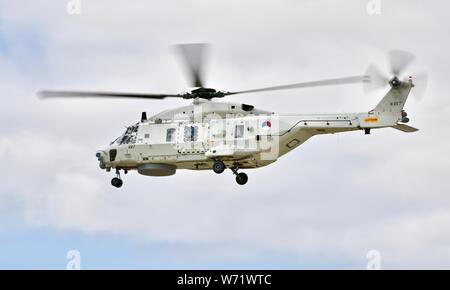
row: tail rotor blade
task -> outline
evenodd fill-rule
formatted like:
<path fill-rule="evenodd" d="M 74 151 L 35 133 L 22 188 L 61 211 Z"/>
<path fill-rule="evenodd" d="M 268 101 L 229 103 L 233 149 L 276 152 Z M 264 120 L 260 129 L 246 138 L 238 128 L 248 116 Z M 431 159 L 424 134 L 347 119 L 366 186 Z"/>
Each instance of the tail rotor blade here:
<path fill-rule="evenodd" d="M 368 77 L 369 81 L 363 84 L 363 88 L 365 93 L 369 93 L 380 89 L 386 87 L 389 81 L 389 78 L 382 73 L 378 67 L 373 64 L 370 64 L 366 71 L 366 76 Z"/>
<path fill-rule="evenodd" d="M 413 96 L 419 101 L 423 100 L 427 87 L 427 85 L 428 77 L 426 72 L 423 72 L 413 75 L 413 79 L 414 87 L 412 91 Z"/>
<path fill-rule="evenodd" d="M 178 51 L 185 65 L 186 70 L 189 75 L 192 87 L 204 87 L 203 77 L 204 61 L 209 45 L 204 43 L 195 43 L 193 44 L 183 44 L 175 45 L 176 50 Z"/>
<path fill-rule="evenodd" d="M 414 61 L 415 57 L 414 55 L 408 52 L 399 50 L 393 50 L 389 52 L 388 53 L 388 57 L 390 68 L 390 72 L 395 76 L 399 77 L 406 67 Z"/>

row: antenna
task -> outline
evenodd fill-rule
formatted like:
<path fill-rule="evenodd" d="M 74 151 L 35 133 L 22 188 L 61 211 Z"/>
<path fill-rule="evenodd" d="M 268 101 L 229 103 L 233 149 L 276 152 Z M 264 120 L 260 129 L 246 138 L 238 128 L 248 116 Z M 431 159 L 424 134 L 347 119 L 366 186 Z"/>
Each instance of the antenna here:
<path fill-rule="evenodd" d="M 141 117 L 141 121 L 142 123 L 146 121 L 147 121 L 147 116 L 146 112 L 142 112 Z"/>

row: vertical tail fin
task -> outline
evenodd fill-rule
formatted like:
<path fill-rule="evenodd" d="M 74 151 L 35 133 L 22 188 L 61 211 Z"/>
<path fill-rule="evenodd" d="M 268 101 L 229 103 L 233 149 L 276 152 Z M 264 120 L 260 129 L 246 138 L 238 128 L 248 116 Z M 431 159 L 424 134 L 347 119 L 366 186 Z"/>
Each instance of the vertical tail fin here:
<path fill-rule="evenodd" d="M 395 78 L 390 81 L 391 88 L 381 101 L 377 105 L 374 109 L 369 112 L 369 116 L 374 120 L 376 119 L 376 122 L 372 122 L 366 127 L 381 127 L 394 126 L 404 118 L 406 118 L 406 115 L 403 115 L 403 109 L 413 85 L 414 86 L 411 80 L 407 81 L 401 81 Z"/>
<path fill-rule="evenodd" d="M 414 86 L 412 81 L 401 82 L 397 79 L 390 80 L 391 88 L 389 91 L 373 110 L 372 110 L 375 115 L 391 115 L 397 117 L 401 117 L 402 110 L 405 105 L 412 87 Z"/>
<path fill-rule="evenodd" d="M 401 111 L 402 111 L 410 92 L 411 88 L 414 86 L 411 81 L 400 82 L 397 78 L 390 81 L 391 87 L 389 91 L 381 101 L 376 106 L 373 111 L 376 114 L 390 114 L 398 116 L 401 116 Z"/>

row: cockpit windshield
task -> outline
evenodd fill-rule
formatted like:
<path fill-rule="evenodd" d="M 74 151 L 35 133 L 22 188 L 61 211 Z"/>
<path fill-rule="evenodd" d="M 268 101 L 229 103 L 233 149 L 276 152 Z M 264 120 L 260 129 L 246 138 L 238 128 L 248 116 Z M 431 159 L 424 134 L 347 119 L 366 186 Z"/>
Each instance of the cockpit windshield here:
<path fill-rule="evenodd" d="M 136 138 L 139 125 L 139 123 L 135 123 L 137 124 L 127 127 L 124 133 L 116 139 L 110 143 L 111 145 L 114 144 L 120 145 L 127 144 L 133 144 L 136 142 Z"/>

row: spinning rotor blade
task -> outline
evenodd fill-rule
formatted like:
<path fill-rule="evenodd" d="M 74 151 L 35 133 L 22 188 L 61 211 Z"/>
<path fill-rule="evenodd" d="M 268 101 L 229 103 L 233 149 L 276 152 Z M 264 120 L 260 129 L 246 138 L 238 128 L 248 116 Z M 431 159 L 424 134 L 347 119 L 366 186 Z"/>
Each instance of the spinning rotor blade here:
<path fill-rule="evenodd" d="M 185 64 L 188 73 L 191 79 L 191 87 L 204 87 L 203 77 L 204 61 L 205 55 L 208 45 L 203 43 L 196 43 L 194 44 L 183 44 L 175 45 L 175 47 L 179 52 Z"/>
<path fill-rule="evenodd" d="M 174 97 L 183 98 L 183 95 L 163 94 L 157 94 L 135 93 L 130 93 L 108 92 L 104 92 L 72 91 L 42 91 L 38 93 L 38 94 L 41 99 L 54 98 L 131 98 L 154 99 L 163 99 L 167 97 Z"/>
<path fill-rule="evenodd" d="M 391 76 L 388 76 L 381 72 L 375 65 L 371 64 L 366 71 L 366 75 L 371 81 L 364 84 L 364 92 L 368 93 L 376 90 L 385 88 L 389 86 L 389 81 L 394 77 L 398 78 L 403 74 L 405 69 L 415 60 L 415 56 L 409 52 L 398 50 L 391 50 L 387 55 L 390 68 L 390 72 Z M 412 96 L 420 100 L 425 93 L 427 81 L 427 73 L 423 72 L 422 73 L 414 74 L 412 76 L 414 87 L 412 91 Z M 408 76 L 403 80 L 408 82 Z"/>
<path fill-rule="evenodd" d="M 420 73 L 414 74 L 413 77 L 414 88 L 412 89 L 412 93 L 415 98 L 419 101 L 423 99 L 427 86 L 427 82 L 428 78 L 426 72 L 422 72 Z"/>
<path fill-rule="evenodd" d="M 345 84 L 362 83 L 370 81 L 366 76 L 354 76 L 352 77 L 341 78 L 322 80 L 309 82 L 305 82 L 293 84 L 278 86 L 268 87 L 256 89 L 247 90 L 234 92 L 226 92 L 225 95 L 231 95 L 249 93 L 269 91 L 282 90 L 300 88 L 314 87 L 334 85 Z"/>
<path fill-rule="evenodd" d="M 406 67 L 414 61 L 415 57 L 414 55 L 408 52 L 399 50 L 394 50 L 389 52 L 388 53 L 388 58 L 390 67 L 390 71 L 392 75 L 399 77 Z"/>
<path fill-rule="evenodd" d="M 212 88 L 204 87 L 203 74 L 205 55 L 209 45 L 202 43 L 196 43 L 194 44 L 183 44 L 175 45 L 175 49 L 179 52 L 191 80 L 191 84 L 194 89 L 187 93 L 175 94 L 159 94 L 137 93 L 109 92 L 85 91 L 42 91 L 37 94 L 42 98 L 130 98 L 153 99 L 162 99 L 170 97 L 188 99 L 203 99 L 210 100 L 214 98 L 220 98 L 231 95 L 292 89 L 324 86 L 359 83 L 364 83 L 364 90 L 368 91 L 386 87 L 394 76 L 397 82 L 403 70 L 416 58 L 412 54 L 404 51 L 396 50 L 389 52 L 388 56 L 391 70 L 393 76 L 385 76 L 373 65 L 369 66 L 364 76 L 356 76 L 297 83 L 285 85 L 260 88 L 233 92 L 219 91 Z M 426 86 L 426 74 L 422 73 L 417 75 L 415 81 L 417 87 L 414 91 L 416 96 L 423 96 Z"/>
<path fill-rule="evenodd" d="M 388 84 L 389 80 L 389 78 L 382 73 L 375 65 L 371 64 L 367 69 L 366 71 L 366 75 L 370 81 L 364 83 L 363 88 L 364 92 L 367 93 L 383 88 Z"/>

